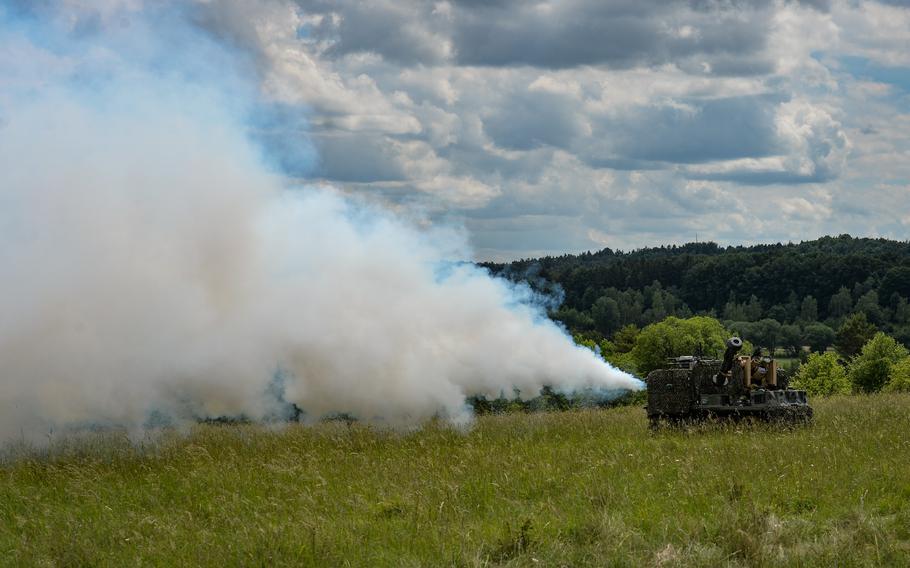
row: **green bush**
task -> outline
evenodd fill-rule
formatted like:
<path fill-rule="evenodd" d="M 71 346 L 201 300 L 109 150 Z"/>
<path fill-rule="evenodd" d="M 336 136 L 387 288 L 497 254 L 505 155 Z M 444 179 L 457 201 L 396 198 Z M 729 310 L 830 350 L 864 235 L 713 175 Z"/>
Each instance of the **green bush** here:
<path fill-rule="evenodd" d="M 851 362 L 848 368 L 848 375 L 856 390 L 864 392 L 877 392 L 888 382 L 891 376 L 893 366 L 910 355 L 910 351 L 891 337 L 879 331 L 863 346 L 860 352 Z"/>
<path fill-rule="evenodd" d="M 812 353 L 804 364 L 800 366 L 792 382 L 794 387 L 806 390 L 809 394 L 825 396 L 839 394 L 849 394 L 852 390 L 852 386 L 845 370 L 833 353 Z"/>
<path fill-rule="evenodd" d="M 883 390 L 890 392 L 910 392 L 910 357 L 905 357 L 892 366 L 890 377 Z"/>

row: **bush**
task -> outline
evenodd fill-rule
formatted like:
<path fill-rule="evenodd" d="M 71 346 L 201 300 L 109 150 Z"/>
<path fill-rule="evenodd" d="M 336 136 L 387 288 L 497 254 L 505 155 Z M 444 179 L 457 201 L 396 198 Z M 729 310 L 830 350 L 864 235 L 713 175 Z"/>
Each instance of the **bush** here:
<path fill-rule="evenodd" d="M 833 353 L 827 353 L 823 354 L 813 353 L 809 357 L 805 364 L 800 366 L 792 382 L 794 387 L 806 390 L 810 395 L 825 396 L 840 394 L 849 394 L 852 390 L 852 386 L 845 370 Z"/>
<path fill-rule="evenodd" d="M 865 392 L 875 392 L 881 390 L 884 385 L 889 382 L 893 366 L 910 355 L 910 351 L 891 337 L 883 333 L 879 332 L 863 346 L 861 351 L 851 362 L 848 368 L 848 376 L 856 389 Z"/>
<path fill-rule="evenodd" d="M 890 392 L 910 392 L 910 357 L 906 357 L 893 365 L 891 369 L 891 374 L 883 390 Z"/>

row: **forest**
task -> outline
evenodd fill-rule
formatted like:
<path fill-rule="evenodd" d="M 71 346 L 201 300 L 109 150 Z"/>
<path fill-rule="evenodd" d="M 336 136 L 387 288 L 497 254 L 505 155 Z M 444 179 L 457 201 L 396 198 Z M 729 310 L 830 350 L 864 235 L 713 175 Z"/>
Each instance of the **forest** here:
<path fill-rule="evenodd" d="M 787 349 L 797 356 L 806 345 L 813 351 L 822 351 L 834 345 L 844 327 L 861 328 L 858 333 L 864 341 L 877 329 L 910 346 L 910 242 L 842 235 L 801 242 L 722 247 L 712 242 L 645 248 L 627 252 L 607 248 L 596 252 L 520 260 L 506 264 L 484 263 L 491 272 L 517 282 L 526 282 L 537 293 L 551 301 L 550 317 L 563 323 L 572 334 L 597 342 L 614 337 L 620 330 L 645 327 L 671 316 L 682 318 L 703 315 L 719 319 L 728 327 L 764 349 Z M 852 355 L 863 343 L 856 346 L 843 345 L 840 351 Z"/>

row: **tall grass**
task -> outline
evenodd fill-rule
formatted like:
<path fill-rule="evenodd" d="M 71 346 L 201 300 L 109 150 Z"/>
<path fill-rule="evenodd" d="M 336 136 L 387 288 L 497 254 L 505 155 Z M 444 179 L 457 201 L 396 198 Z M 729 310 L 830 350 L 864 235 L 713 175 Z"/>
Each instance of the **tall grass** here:
<path fill-rule="evenodd" d="M 0 565 L 385 565 L 389 566 L 574 565 L 910 565 L 910 396 L 893 394 L 817 400 L 814 426 L 787 431 L 768 426 L 728 425 L 650 432 L 641 408 L 483 416 L 466 432 L 435 423 L 410 433 L 393 432 L 340 422 L 272 431 L 254 425 L 200 425 L 187 435 L 167 434 L 139 445 L 112 433 L 53 441 L 46 451 L 19 448 L 0 468 Z"/>

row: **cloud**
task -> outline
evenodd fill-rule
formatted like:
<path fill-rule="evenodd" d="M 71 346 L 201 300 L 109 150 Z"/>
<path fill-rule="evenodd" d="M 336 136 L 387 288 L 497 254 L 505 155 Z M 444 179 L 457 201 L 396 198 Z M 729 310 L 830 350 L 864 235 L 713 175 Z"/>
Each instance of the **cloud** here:
<path fill-rule="evenodd" d="M 558 68 L 603 64 L 618 68 L 627 68 L 639 65 L 657 65 L 696 56 L 711 57 L 755 53 L 765 42 L 764 30 L 756 21 L 766 17 L 764 9 L 730 10 L 695 10 L 681 3 L 621 1 L 617 2 L 573 1 L 459 6 L 454 17 L 454 48 L 460 64 L 505 66 L 524 65 Z"/>
<path fill-rule="evenodd" d="M 689 99 L 633 108 L 620 116 L 606 120 L 597 128 L 596 137 L 608 140 L 614 157 L 636 161 L 649 161 L 679 163 L 698 163 L 729 160 L 747 157 L 762 157 L 775 153 L 777 142 L 774 121 L 775 109 L 780 97 L 776 95 L 710 98 L 703 100 Z"/>
<path fill-rule="evenodd" d="M 362 183 L 367 182 L 400 181 L 405 179 L 405 173 L 393 146 L 389 139 L 380 135 L 342 133 L 318 134 L 313 137 L 319 158 L 316 169 L 316 174 L 326 179 L 342 182 L 353 182 Z"/>
<path fill-rule="evenodd" d="M 512 150 L 528 150 L 544 146 L 567 148 L 577 139 L 590 134 L 590 128 L 582 116 L 577 110 L 577 103 L 573 97 L 560 93 L 529 89 L 508 94 L 502 102 L 502 106 L 496 108 L 482 117 L 485 132 L 498 146 Z"/>
<path fill-rule="evenodd" d="M 373 2 L 300 2 L 301 7 L 307 12 L 324 10 L 339 17 L 323 17 L 315 24 L 304 29 L 304 32 L 324 41 L 328 44 L 325 54 L 330 57 L 341 57 L 349 54 L 364 53 L 375 53 L 387 60 L 403 65 L 441 62 L 451 57 L 451 41 L 441 32 L 447 22 L 447 14 L 429 2 L 397 1 L 380 0 Z"/>
<path fill-rule="evenodd" d="M 287 171 L 404 209 L 412 206 L 430 221 L 464 219 L 481 258 L 597 248 L 606 236 L 631 247 L 690 239 L 697 230 L 701 238 L 787 240 L 846 230 L 838 222 L 855 218 L 838 207 L 863 201 L 852 194 L 885 192 L 885 187 L 905 187 L 910 139 L 905 128 L 909 10 L 898 2 L 806 1 L 572 1 L 567 2 L 381 1 L 274 0 L 252 3 L 241 0 L 176 1 L 211 40 L 232 47 L 260 79 L 261 92 L 275 110 L 274 120 L 260 127 L 275 161 Z M 738 221 L 741 194 L 768 201 L 768 211 L 782 211 L 822 187 L 831 196 L 830 215 L 786 226 Z M 285 152 L 298 146 L 304 126 L 319 157 L 311 164 Z M 104 3 L 90 9 L 92 26 L 118 25 Z M 711 188 L 709 202 L 697 208 L 694 187 Z M 522 230 L 526 230 L 527 249 L 521 249 Z"/>
<path fill-rule="evenodd" d="M 755 64 L 755 55 L 766 42 L 767 26 L 761 23 L 771 14 L 766 4 L 703 5 L 699 3 L 619 0 L 606 3 L 589 0 L 575 0 L 568 2 L 433 2 L 410 0 L 395 2 L 326 2 L 318 0 L 298 0 L 302 12 L 314 15 L 311 23 L 302 28 L 302 33 L 321 44 L 325 57 L 340 58 L 354 54 L 372 53 L 400 65 L 456 63 L 460 65 L 509 66 L 528 65 L 553 69 L 602 64 L 617 68 L 678 62 L 694 57 L 716 59 L 716 67 L 734 73 L 751 73 L 767 67 Z M 737 56 L 752 58 L 753 65 L 736 66 L 729 62 Z"/>
<path fill-rule="evenodd" d="M 851 148 L 851 144 L 841 124 L 827 110 L 803 100 L 785 102 L 780 105 L 774 118 L 776 140 L 779 145 L 776 155 L 765 158 L 747 158 L 690 168 L 688 172 L 690 176 L 707 179 L 735 181 L 749 185 L 760 185 L 780 183 L 814 183 L 827 181 L 837 178 L 845 166 Z"/>

